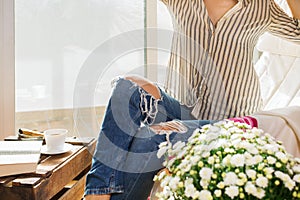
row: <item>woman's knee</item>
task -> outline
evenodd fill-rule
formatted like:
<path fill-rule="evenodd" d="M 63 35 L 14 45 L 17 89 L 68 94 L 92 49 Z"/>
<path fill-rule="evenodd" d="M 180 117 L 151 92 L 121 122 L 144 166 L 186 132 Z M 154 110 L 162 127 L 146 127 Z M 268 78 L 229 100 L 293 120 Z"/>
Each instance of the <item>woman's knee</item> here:
<path fill-rule="evenodd" d="M 129 80 L 135 83 L 142 88 L 147 92 L 153 96 L 154 98 L 159 99 L 161 98 L 160 90 L 158 88 L 154 83 L 143 77 L 134 75 L 128 75 L 130 76 L 125 76 L 124 79 Z"/>

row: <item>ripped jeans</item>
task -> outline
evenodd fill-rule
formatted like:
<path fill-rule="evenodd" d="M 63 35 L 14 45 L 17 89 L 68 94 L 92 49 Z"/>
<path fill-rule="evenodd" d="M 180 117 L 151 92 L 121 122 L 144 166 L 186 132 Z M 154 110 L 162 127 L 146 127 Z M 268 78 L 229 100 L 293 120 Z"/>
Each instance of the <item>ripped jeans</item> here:
<path fill-rule="evenodd" d="M 100 133 L 92 163 L 92 167 L 87 176 L 85 191 L 85 195 L 111 194 L 111 200 L 145 200 L 149 196 L 153 183 L 153 177 L 162 167 L 163 159 L 158 159 L 156 154 L 160 143 L 166 141 L 166 135 L 156 133 L 151 127 L 152 124 L 157 124 L 173 120 L 182 120 L 177 122 L 182 125 L 183 129 L 179 132 L 174 132 L 169 135 L 172 143 L 179 141 L 186 141 L 196 128 L 198 128 L 205 124 L 210 123 L 210 121 L 200 120 L 195 120 L 191 115 L 191 109 L 181 104 L 176 100 L 168 95 L 160 89 L 161 99 L 156 99 L 130 80 L 120 78 L 116 82 L 113 92 L 108 104 Z"/>

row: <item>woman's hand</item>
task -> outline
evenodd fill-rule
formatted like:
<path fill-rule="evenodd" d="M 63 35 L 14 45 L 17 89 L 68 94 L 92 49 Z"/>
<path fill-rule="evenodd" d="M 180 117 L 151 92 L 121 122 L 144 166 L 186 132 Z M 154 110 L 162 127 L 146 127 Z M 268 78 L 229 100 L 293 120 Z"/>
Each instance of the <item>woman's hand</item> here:
<path fill-rule="evenodd" d="M 287 2 L 291 10 L 293 17 L 297 19 L 300 19 L 300 0 L 287 0 Z"/>

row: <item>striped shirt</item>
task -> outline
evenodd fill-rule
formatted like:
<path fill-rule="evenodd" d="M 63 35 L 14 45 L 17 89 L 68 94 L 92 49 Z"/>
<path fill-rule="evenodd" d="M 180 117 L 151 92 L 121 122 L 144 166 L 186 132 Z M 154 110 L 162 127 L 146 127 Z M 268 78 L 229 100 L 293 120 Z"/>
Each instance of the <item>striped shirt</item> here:
<path fill-rule="evenodd" d="M 210 19 L 203 0 L 162 0 L 167 6 L 173 19 L 174 32 L 167 76 L 166 87 L 166 91 L 182 103 L 193 108 L 192 113 L 197 119 L 221 119 L 239 116 L 249 115 L 262 108 L 259 80 L 253 66 L 253 51 L 258 39 L 264 32 L 268 31 L 273 34 L 295 42 L 300 43 L 300 26 L 297 21 L 290 17 L 272 0 L 241 0 L 222 17 L 215 26 Z"/>

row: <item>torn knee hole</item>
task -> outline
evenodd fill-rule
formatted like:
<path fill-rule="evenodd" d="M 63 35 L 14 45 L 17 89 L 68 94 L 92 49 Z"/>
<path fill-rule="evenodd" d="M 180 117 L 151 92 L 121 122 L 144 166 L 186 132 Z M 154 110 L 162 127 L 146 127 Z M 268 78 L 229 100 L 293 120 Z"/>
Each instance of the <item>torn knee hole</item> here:
<path fill-rule="evenodd" d="M 125 79 L 130 81 L 137 85 L 147 92 L 148 93 L 152 95 L 155 99 L 160 99 L 161 97 L 160 91 L 157 86 L 148 80 L 141 77 L 135 76 L 129 76 L 125 77 Z"/>

